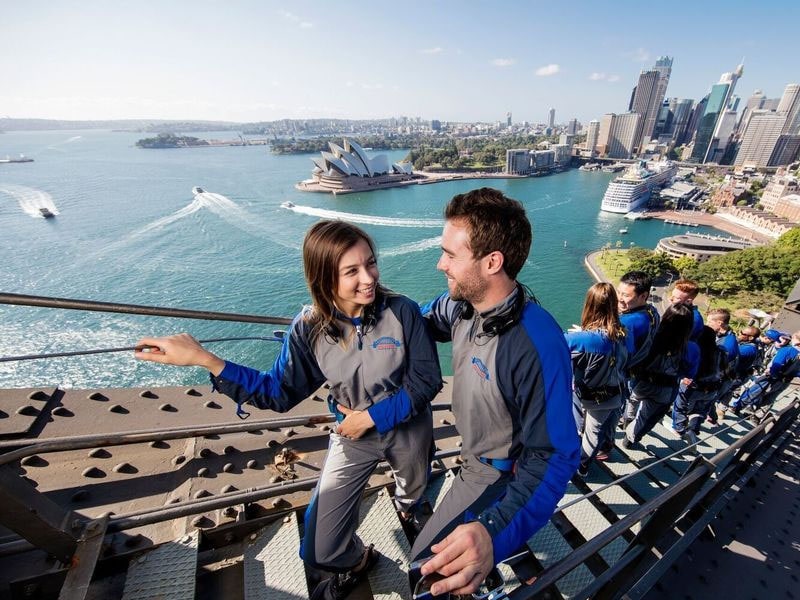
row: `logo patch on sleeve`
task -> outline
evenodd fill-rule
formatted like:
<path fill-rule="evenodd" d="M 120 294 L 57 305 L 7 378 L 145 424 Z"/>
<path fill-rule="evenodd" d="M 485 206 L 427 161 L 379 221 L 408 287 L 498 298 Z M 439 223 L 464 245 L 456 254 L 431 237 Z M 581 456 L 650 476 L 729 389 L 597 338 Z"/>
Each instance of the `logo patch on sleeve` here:
<path fill-rule="evenodd" d="M 373 349 L 380 350 L 393 350 L 401 346 L 401 342 L 393 337 L 387 336 L 383 336 L 374 341 L 372 345 Z"/>
<path fill-rule="evenodd" d="M 490 374 L 488 369 L 484 363 L 477 357 L 473 357 L 471 361 L 472 367 L 479 376 L 486 381 L 490 380 Z"/>

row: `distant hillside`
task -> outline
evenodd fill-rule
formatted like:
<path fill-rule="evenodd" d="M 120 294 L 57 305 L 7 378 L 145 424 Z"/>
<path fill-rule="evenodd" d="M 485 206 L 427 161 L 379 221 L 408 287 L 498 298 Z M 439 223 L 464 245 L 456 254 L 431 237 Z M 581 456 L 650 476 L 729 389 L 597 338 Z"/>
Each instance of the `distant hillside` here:
<path fill-rule="evenodd" d="M 221 121 L 180 121 L 144 119 L 118 120 L 62 120 L 38 119 L 0 118 L 0 130 L 8 131 L 55 130 L 63 130 L 106 129 L 139 132 L 147 132 L 158 133 L 166 130 L 178 132 L 195 131 L 211 131 L 238 130 L 242 127 L 241 123 Z"/>

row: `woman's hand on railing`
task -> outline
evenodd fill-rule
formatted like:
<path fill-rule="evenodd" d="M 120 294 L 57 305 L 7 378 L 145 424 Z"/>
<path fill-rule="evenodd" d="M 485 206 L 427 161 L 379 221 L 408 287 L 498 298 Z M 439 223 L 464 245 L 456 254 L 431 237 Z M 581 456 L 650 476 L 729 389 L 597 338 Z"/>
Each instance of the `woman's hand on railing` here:
<path fill-rule="evenodd" d="M 226 362 L 208 351 L 193 337 L 187 333 L 182 333 L 166 337 L 142 338 L 136 344 L 134 355 L 136 359 L 179 366 L 197 366 L 209 370 L 214 376 L 218 376 L 224 368 Z"/>

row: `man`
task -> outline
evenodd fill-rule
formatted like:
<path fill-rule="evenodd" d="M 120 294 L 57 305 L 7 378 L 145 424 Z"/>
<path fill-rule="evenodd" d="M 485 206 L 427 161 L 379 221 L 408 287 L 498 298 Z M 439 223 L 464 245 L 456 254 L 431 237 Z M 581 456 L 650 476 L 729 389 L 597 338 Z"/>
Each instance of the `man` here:
<path fill-rule="evenodd" d="M 652 284 L 652 280 L 646 273 L 639 271 L 632 271 L 623 275 L 617 288 L 618 304 L 621 322 L 631 337 L 634 350 L 629 355 L 626 367 L 628 374 L 628 390 L 633 386 L 629 376 L 631 368 L 642 361 L 647 356 L 660 321 L 660 317 L 655 307 L 648 302 Z M 625 410 L 620 426 L 623 430 L 635 418 L 638 404 L 632 405 L 628 396 L 625 406 L 619 410 Z M 606 437 L 597 458 L 603 460 L 608 458 L 608 452 L 613 445 L 613 430 L 603 432 Z M 608 421 L 613 426 L 617 419 Z"/>
<path fill-rule="evenodd" d="M 690 339 L 696 340 L 702 330 L 704 324 L 702 315 L 694 302 L 699 292 L 699 287 L 697 283 L 691 280 L 685 279 L 680 279 L 674 285 L 669 297 L 670 304 L 685 304 L 693 310 L 694 324 Z"/>
<path fill-rule="evenodd" d="M 760 342 L 761 331 L 757 326 L 750 325 L 743 328 L 737 338 L 739 351 L 739 360 L 736 372 L 738 379 L 743 381 L 760 369 L 763 356 L 763 349 Z"/>
<path fill-rule="evenodd" d="M 724 361 L 721 376 L 721 385 L 716 400 L 719 405 L 718 409 L 726 406 L 738 380 L 736 376 L 739 357 L 739 346 L 735 335 L 730 326 L 730 311 L 725 308 L 714 308 L 707 313 L 708 325 L 715 333 L 717 346 L 723 351 Z M 709 410 L 709 418 L 716 424 L 720 415 L 720 411 Z"/>
<path fill-rule="evenodd" d="M 571 359 L 562 331 L 553 318 L 515 280 L 528 255 L 532 237 L 530 224 L 521 204 L 488 187 L 455 196 L 446 207 L 441 256 L 437 266 L 447 277 L 448 291 L 422 309 L 437 341 L 452 341 L 454 383 L 451 406 L 462 441 L 462 467 L 451 488 L 417 538 L 411 553 L 414 560 L 434 554 L 421 570 L 422 577 L 437 572 L 445 578 L 432 586 L 433 595 L 474 593 L 495 564 L 511 556 L 548 521 L 579 463 L 579 440 L 571 408 Z"/>

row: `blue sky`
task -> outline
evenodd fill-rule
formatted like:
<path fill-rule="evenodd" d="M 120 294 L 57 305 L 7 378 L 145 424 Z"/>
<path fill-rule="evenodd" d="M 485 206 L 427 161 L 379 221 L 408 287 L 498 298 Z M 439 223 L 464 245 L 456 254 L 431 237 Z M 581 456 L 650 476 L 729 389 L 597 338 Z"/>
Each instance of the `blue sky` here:
<path fill-rule="evenodd" d="M 249 121 L 315 117 L 372 118 L 404 115 L 423 119 L 501 121 L 510 110 L 515 121 L 545 122 L 548 109 L 555 106 L 558 123 L 576 117 L 585 122 L 606 112 L 624 112 L 639 72 L 664 53 L 675 58 L 667 96 L 700 99 L 724 71 L 732 71 L 745 56 L 744 75 L 735 91 L 745 99 L 758 87 L 769 97 L 779 97 L 787 83 L 800 82 L 797 39 L 800 3 L 778 2 L 519 2 L 431 1 L 374 2 L 308 1 L 281 2 L 218 0 L 130 1 L 0 0 L 0 116 L 75 119 L 147 118 Z"/>

